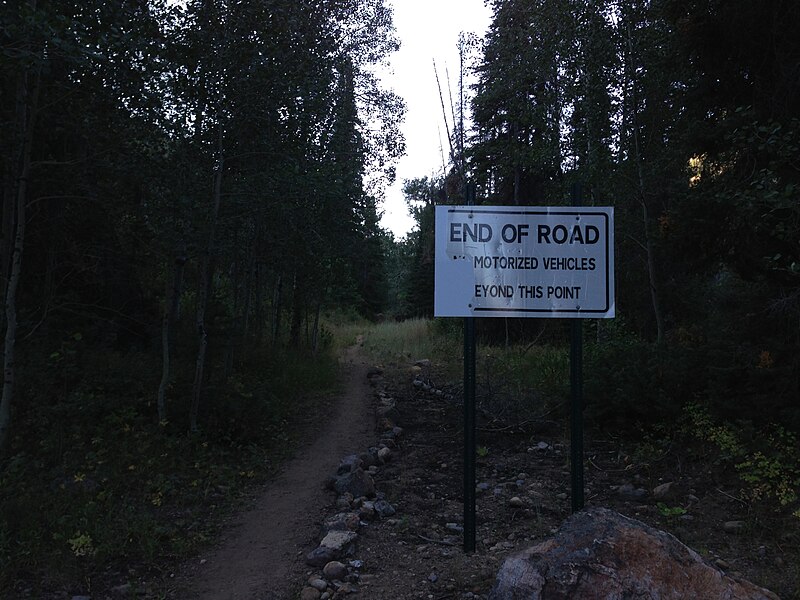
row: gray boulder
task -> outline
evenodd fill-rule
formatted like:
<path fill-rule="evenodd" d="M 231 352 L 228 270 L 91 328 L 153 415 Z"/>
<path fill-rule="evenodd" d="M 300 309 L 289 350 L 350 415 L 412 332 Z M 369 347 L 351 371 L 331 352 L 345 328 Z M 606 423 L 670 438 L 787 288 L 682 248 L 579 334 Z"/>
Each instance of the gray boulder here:
<path fill-rule="evenodd" d="M 607 509 L 592 508 L 573 515 L 566 520 L 553 538 L 507 558 L 500 570 L 490 595 L 489 600 L 523 600 L 585 598 L 600 600 L 621 600 L 631 598 L 639 600 L 681 600 L 689 598 L 702 598 L 726 600 L 779 600 L 776 595 L 747 581 L 730 577 L 708 564 L 696 553 L 671 535 Z"/>

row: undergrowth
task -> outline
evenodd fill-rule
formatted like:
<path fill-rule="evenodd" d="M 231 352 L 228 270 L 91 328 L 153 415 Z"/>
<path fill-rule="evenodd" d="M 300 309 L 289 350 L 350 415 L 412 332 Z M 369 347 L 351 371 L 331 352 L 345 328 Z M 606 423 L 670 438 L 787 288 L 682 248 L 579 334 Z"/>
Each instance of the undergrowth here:
<path fill-rule="evenodd" d="M 268 477 L 292 449 L 301 432 L 325 406 L 321 401 L 337 382 L 336 362 L 328 352 L 313 357 L 306 352 L 251 352 L 237 375 L 224 379 L 219 368 L 203 399 L 201 415 L 202 431 L 194 434 L 187 431 L 188 388 L 177 386 L 170 390 L 168 423 L 156 423 L 155 378 L 136 374 L 158 371 L 143 354 L 92 353 L 76 346 L 81 340 L 74 339 L 51 355 L 50 369 L 36 381 L 28 379 L 24 394 L 25 404 L 16 413 L 14 434 L 0 464 L 0 598 L 13 597 L 23 584 L 34 597 L 47 591 L 66 589 L 90 594 L 98 578 L 115 572 L 125 581 L 132 571 L 151 572 L 192 554 L 215 537 L 221 521 L 258 483 Z"/>

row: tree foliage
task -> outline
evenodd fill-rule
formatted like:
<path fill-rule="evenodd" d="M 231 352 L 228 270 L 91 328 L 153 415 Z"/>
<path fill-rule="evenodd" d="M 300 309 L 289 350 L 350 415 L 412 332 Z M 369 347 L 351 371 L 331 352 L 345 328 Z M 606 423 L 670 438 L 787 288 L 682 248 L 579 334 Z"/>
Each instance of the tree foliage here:
<path fill-rule="evenodd" d="M 599 323 L 591 328 L 601 350 L 589 357 L 595 373 L 589 379 L 594 413 L 609 422 L 612 414 L 628 422 L 674 419 L 687 397 L 705 398 L 717 418 L 747 421 L 757 428 L 773 420 L 800 428 L 800 414 L 796 409 L 800 340 L 800 224 L 798 145 L 800 41 L 793 33 L 800 24 L 800 8 L 793 2 L 771 2 L 764 4 L 630 0 L 491 0 L 493 16 L 475 71 L 477 81 L 472 90 L 472 126 L 466 151 L 467 177 L 477 185 L 478 201 L 488 204 L 558 205 L 572 202 L 573 183 L 582 184 L 584 203 L 614 206 L 617 231 L 616 263 L 617 323 Z M 480 325 L 493 338 L 528 336 L 535 328 L 509 322 Z M 418 229 L 409 236 L 409 256 L 425 256 L 426 211 L 418 210 Z M 418 272 L 411 282 L 430 297 L 425 274 Z M 463 199 L 444 183 L 442 203 Z M 453 178 L 460 166 L 452 163 L 445 182 Z"/>
<path fill-rule="evenodd" d="M 192 0 L 184 5 L 160 0 L 115 3 L 30 0 L 1 4 L 0 123 L 4 144 L 1 157 L 3 208 L 2 253 L 4 291 L 11 278 L 15 238 L 20 220 L 26 225 L 23 261 L 15 301 L 16 342 L 22 351 L 42 351 L 64 336 L 79 332 L 91 347 L 122 351 L 138 348 L 165 356 L 158 412 L 162 421 L 169 415 L 167 393 L 186 373 L 169 358 L 196 356 L 195 401 L 201 411 L 209 381 L 231 377 L 244 353 L 260 344 L 318 346 L 318 314 L 322 304 L 353 303 L 367 314 L 381 313 L 387 301 L 378 205 L 381 181 L 393 178 L 393 163 L 404 147 L 398 128 L 404 106 L 397 96 L 381 88 L 371 69 L 398 46 L 389 10 L 381 0 L 263 1 Z M 21 381 L 13 404 L 25 402 L 32 381 Z"/>

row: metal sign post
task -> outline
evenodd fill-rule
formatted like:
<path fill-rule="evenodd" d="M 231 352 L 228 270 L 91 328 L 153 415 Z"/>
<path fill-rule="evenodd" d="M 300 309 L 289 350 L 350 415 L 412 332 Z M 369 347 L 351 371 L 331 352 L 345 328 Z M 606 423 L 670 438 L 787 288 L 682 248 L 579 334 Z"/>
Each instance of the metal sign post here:
<path fill-rule="evenodd" d="M 475 317 L 465 317 L 464 322 L 464 491 L 464 552 L 469 553 L 475 552 L 476 542 L 476 427 L 475 394 L 476 364 Z"/>
<path fill-rule="evenodd" d="M 584 476 L 583 453 L 583 421 L 582 417 L 583 405 L 583 390 L 582 369 L 583 355 L 582 320 L 574 319 L 571 324 L 570 367 L 571 404 L 570 449 L 571 481 L 571 507 L 573 512 L 578 512 L 584 508 Z M 574 184 L 572 190 L 572 201 L 574 206 L 582 206 L 582 192 L 580 184 Z"/>
<path fill-rule="evenodd" d="M 582 335 L 582 322 L 576 319 L 572 321 L 571 328 L 570 369 L 571 397 L 570 455 L 571 483 L 571 504 L 572 512 L 578 512 L 584 508 L 584 476 L 583 453 L 583 425 L 582 412 L 583 408 L 582 389 L 582 366 L 583 358 Z"/>
<path fill-rule="evenodd" d="M 615 314 L 614 274 L 614 207 L 581 207 L 581 194 L 578 185 L 573 190 L 573 206 L 473 206 L 474 188 L 465 187 L 466 206 L 436 206 L 434 315 L 438 317 L 464 317 L 464 551 L 475 551 L 476 458 L 475 391 L 475 317 L 572 318 L 570 375 L 571 383 L 571 474 L 573 511 L 582 510 L 584 503 L 582 392 L 582 318 L 613 318 Z"/>

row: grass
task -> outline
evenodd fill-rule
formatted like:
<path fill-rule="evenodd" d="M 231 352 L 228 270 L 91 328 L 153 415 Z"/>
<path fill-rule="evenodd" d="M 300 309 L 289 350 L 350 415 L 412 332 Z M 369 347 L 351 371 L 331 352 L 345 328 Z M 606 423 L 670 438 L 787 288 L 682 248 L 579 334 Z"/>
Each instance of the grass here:
<path fill-rule="evenodd" d="M 401 322 L 389 321 L 375 323 L 346 314 L 336 313 L 327 315 L 324 324 L 326 329 L 332 332 L 335 350 L 340 351 L 356 343 L 359 338 L 363 340 L 362 349 L 371 360 L 377 363 L 405 363 L 427 358 L 438 362 L 447 363 L 461 356 L 462 342 L 440 322 L 427 319 L 411 319 Z"/>
<path fill-rule="evenodd" d="M 477 366 L 478 398 L 483 407 L 496 414 L 512 419 L 523 421 L 549 411 L 569 395 L 569 351 L 567 346 L 540 345 L 532 346 L 513 345 L 509 347 L 480 344 L 476 350 Z M 459 387 L 463 374 L 463 340 L 460 320 L 447 319 L 413 319 L 400 322 L 375 323 L 341 319 L 336 323 L 328 323 L 334 334 L 345 346 L 354 343 L 358 336 L 363 336 L 363 350 L 376 364 L 407 364 L 426 357 L 436 363 L 437 375 Z"/>
<path fill-rule="evenodd" d="M 430 320 L 420 319 L 414 319 L 401 322 L 390 322 L 380 323 L 370 330 L 364 341 L 364 350 L 375 360 L 382 363 L 414 361 L 427 358 L 433 360 L 448 357 L 447 347 L 449 341 L 447 337 L 438 332 Z M 460 354 L 461 348 L 457 345 L 456 354 Z"/>

